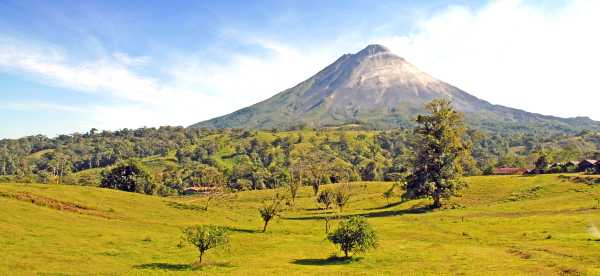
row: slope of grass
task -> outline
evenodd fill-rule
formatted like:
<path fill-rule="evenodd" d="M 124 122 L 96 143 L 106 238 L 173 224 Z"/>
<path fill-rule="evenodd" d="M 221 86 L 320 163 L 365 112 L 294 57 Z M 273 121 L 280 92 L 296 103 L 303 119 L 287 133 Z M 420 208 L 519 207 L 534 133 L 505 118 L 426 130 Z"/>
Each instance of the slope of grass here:
<path fill-rule="evenodd" d="M 323 211 L 318 209 L 310 188 L 303 189 L 294 209 L 288 210 L 269 226 L 267 233 L 260 232 L 262 225 L 257 209 L 263 201 L 271 197 L 274 191 L 253 191 L 237 193 L 212 203 L 207 212 L 202 210 L 205 198 L 199 197 L 178 197 L 162 198 L 89 187 L 53 185 L 0 184 L 0 246 L 4 254 L 0 261 L 0 275 L 29 274 L 190 274 L 223 273 L 239 275 L 317 274 L 322 275 L 356 274 L 360 275 L 435 274 L 501 275 L 520 274 L 600 274 L 600 237 L 594 236 L 594 227 L 600 227 L 600 212 L 596 201 L 600 196 L 600 187 L 570 182 L 552 175 L 530 177 L 508 176 L 467 178 L 469 185 L 462 196 L 452 200 L 446 210 L 430 211 L 422 207 L 428 203 L 425 199 L 387 205 L 380 194 L 390 187 L 390 183 L 353 183 L 353 198 L 341 216 L 362 215 L 372 224 L 380 239 L 379 249 L 359 256 L 352 261 L 328 259 L 337 249 L 326 240 L 323 216 L 336 210 Z M 204 266 L 192 267 L 198 253 L 189 246 L 179 247 L 181 228 L 201 222 L 229 226 L 232 232 L 230 249 L 209 251 Z"/>

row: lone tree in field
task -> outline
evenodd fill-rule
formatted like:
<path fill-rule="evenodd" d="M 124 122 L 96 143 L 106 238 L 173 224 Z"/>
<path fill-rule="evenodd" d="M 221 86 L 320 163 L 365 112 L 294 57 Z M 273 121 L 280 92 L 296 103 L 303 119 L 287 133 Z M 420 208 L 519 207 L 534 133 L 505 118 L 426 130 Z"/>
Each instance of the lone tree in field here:
<path fill-rule="evenodd" d="M 370 249 L 374 249 L 378 246 L 377 239 L 375 232 L 364 218 L 360 217 L 353 217 L 340 223 L 338 228 L 333 232 L 328 235 L 328 239 L 333 243 L 339 246 L 344 253 L 344 257 L 348 258 L 350 253 L 360 253 L 365 252 Z"/>
<path fill-rule="evenodd" d="M 265 202 L 264 204 L 259 210 L 261 217 L 264 223 L 263 230 L 265 233 L 269 222 L 270 221 L 277 216 L 283 211 L 283 208 L 282 203 L 284 199 L 284 197 L 279 195 L 280 194 L 275 194 L 271 200 L 270 202 Z"/>
<path fill-rule="evenodd" d="M 417 119 L 417 125 L 414 130 L 415 137 L 414 150 L 415 155 L 412 160 L 413 169 L 406 182 L 406 191 L 403 197 L 409 199 L 428 197 L 433 198 L 433 208 L 441 208 L 441 200 L 451 197 L 462 187 L 463 183 L 460 179 L 462 172 L 461 161 L 468 150 L 468 144 L 463 141 L 465 130 L 462 114 L 453 109 L 450 102 L 446 100 L 434 100 L 425 106 L 429 115 L 419 115 Z"/>
<path fill-rule="evenodd" d="M 195 246 L 199 251 L 199 263 L 202 263 L 202 258 L 205 252 L 210 249 L 222 246 L 226 246 L 229 242 L 228 234 L 228 230 L 224 227 L 212 225 L 198 225 L 194 226 L 188 227 L 183 230 L 183 239 L 189 243 Z"/>

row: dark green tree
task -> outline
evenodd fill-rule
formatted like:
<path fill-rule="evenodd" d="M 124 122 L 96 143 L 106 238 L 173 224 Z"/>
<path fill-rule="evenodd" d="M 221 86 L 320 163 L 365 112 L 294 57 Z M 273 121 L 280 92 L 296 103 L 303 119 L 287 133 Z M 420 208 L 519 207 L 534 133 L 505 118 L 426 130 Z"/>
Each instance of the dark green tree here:
<path fill-rule="evenodd" d="M 124 191 L 148 194 L 155 194 L 158 189 L 158 185 L 153 180 L 151 176 L 140 162 L 133 160 L 128 160 L 117 165 L 111 169 L 102 172 L 102 179 L 100 187 L 107 188 L 116 189 Z"/>
<path fill-rule="evenodd" d="M 339 246 L 344 253 L 345 258 L 349 257 L 349 253 L 360 253 L 365 252 L 370 249 L 374 249 L 378 247 L 377 237 L 373 229 L 364 218 L 356 216 L 341 222 L 336 230 L 328 235 L 328 239 L 333 243 Z"/>
<path fill-rule="evenodd" d="M 406 191 L 403 197 L 409 199 L 428 197 L 433 198 L 433 208 L 441 208 L 441 200 L 449 198 L 457 192 L 463 184 L 460 178 L 462 174 L 461 162 L 468 151 L 468 146 L 463 140 L 465 129 L 462 114 L 453 109 L 450 102 L 446 100 L 435 100 L 424 106 L 429 114 L 425 115 L 418 115 L 417 124 L 414 130 L 415 137 L 414 150 L 414 156 L 412 160 L 413 169 L 406 182 Z"/>

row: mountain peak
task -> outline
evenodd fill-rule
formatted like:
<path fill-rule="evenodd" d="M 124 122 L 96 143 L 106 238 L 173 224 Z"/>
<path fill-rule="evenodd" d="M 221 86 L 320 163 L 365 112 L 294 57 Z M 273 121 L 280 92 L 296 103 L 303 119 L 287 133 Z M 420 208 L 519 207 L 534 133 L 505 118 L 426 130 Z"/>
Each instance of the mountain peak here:
<path fill-rule="evenodd" d="M 376 44 L 372 44 L 370 45 L 369 45 L 365 48 L 357 53 L 357 55 L 363 56 L 364 55 L 368 56 L 377 54 L 382 53 L 390 53 L 390 50 L 386 47 L 382 45 Z"/>

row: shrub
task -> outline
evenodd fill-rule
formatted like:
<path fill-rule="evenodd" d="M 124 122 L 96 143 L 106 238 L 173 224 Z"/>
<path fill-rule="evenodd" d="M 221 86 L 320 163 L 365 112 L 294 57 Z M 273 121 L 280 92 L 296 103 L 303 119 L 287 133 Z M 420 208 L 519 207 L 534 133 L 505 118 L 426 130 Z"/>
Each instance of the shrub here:
<path fill-rule="evenodd" d="M 229 233 L 227 229 L 223 227 L 219 226 L 211 225 L 198 225 L 196 226 L 187 227 L 183 231 L 183 239 L 194 246 L 199 250 L 199 263 L 202 263 L 202 258 L 205 252 L 210 249 L 222 246 L 226 246 L 229 242 Z"/>
<path fill-rule="evenodd" d="M 334 201 L 336 205 L 340 208 L 340 212 L 344 210 L 343 209 L 347 204 L 350 199 L 351 195 L 351 188 L 350 184 L 338 184 L 335 190 L 334 191 Z"/>
<path fill-rule="evenodd" d="M 318 197 L 317 198 L 317 202 L 321 204 L 326 208 L 324 209 L 329 209 L 334 202 L 335 198 L 334 192 L 332 190 L 328 189 L 325 189 L 320 192 Z"/>
<path fill-rule="evenodd" d="M 350 252 L 354 254 L 365 252 L 370 249 L 375 249 L 377 246 L 377 238 L 375 232 L 364 218 L 360 217 L 353 217 L 340 223 L 339 227 L 333 232 L 328 235 L 328 239 L 333 243 L 339 246 L 344 253 L 345 257 L 348 257 Z"/>

